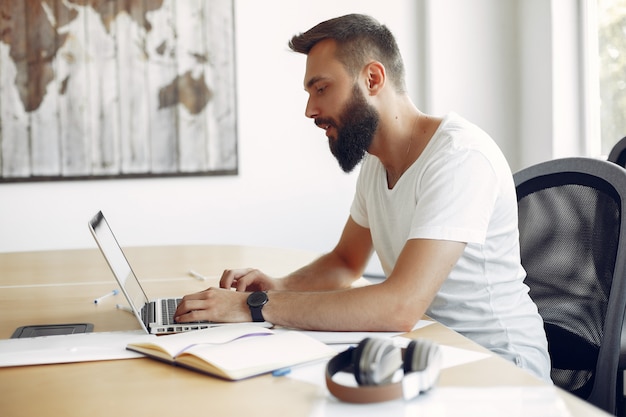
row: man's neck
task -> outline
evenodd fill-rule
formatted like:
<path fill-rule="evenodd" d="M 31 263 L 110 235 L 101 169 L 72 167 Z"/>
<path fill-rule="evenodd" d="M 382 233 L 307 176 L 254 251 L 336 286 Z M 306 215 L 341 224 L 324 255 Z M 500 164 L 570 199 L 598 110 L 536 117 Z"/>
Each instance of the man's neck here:
<path fill-rule="evenodd" d="M 389 189 L 393 188 L 406 170 L 418 159 L 442 120 L 422 113 L 414 107 L 413 110 L 401 116 L 395 116 L 382 125 L 375 141 L 376 146 L 371 147 L 370 153 L 377 156 L 387 171 L 387 180 Z"/>

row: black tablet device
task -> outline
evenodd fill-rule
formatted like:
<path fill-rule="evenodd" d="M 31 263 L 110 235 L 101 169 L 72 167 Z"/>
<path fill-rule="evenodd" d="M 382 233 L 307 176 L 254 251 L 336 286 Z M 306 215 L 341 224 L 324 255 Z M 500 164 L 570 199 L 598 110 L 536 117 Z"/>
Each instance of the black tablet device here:
<path fill-rule="evenodd" d="M 11 338 L 22 338 L 46 336 L 63 335 L 92 332 L 94 327 L 93 324 L 87 323 L 75 323 L 73 324 L 56 324 L 34 325 L 22 326 L 16 329 Z"/>

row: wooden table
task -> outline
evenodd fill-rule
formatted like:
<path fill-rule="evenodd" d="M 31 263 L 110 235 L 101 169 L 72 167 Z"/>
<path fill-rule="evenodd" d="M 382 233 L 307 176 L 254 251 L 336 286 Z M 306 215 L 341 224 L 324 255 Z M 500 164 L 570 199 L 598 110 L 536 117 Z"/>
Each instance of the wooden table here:
<path fill-rule="evenodd" d="M 139 359 L 0 368 L 0 415 L 4 417 L 23 416 L 133 416 L 155 414 L 231 416 L 307 416 L 324 393 L 319 386 L 289 378 L 259 377 L 232 383 L 144 358 Z M 0 254 L 0 339 L 10 338 L 16 328 L 24 325 L 85 322 L 92 323 L 96 332 L 140 329 L 133 316 L 115 308 L 115 304 L 123 301 L 122 295 L 110 297 L 96 306 L 94 299 L 116 288 L 115 280 L 98 250 L 83 250 L 7 253 Z M 180 295 L 201 290 L 216 283 L 224 267 L 257 267 L 272 275 L 281 276 L 314 259 L 315 254 L 296 250 L 231 246 L 172 246 L 160 247 L 125 248 L 126 255 L 150 298 Z M 541 381 L 501 358 L 493 355 L 486 359 L 446 369 L 441 374 L 439 386 L 483 387 L 504 386 L 542 386 Z M 483 352 L 483 348 L 457 333 L 437 323 L 414 332 L 410 336 L 430 338 L 442 344 Z M 573 415 L 588 417 L 609 415 L 568 393 L 558 390 Z M 212 283 L 199 281 L 186 274 L 191 269 L 216 280 Z"/>

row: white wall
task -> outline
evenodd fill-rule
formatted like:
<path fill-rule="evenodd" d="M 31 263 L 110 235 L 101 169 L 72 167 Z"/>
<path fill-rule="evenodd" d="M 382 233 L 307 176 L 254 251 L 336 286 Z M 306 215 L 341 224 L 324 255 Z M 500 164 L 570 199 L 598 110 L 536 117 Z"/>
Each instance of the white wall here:
<path fill-rule="evenodd" d="M 576 1 L 550 0 L 390 0 L 384 2 L 357 0 L 320 0 L 313 2 L 286 0 L 236 0 L 238 117 L 240 175 L 233 177 L 214 177 L 38 183 L 0 184 L 0 252 L 60 248 L 94 247 L 85 222 L 100 208 L 111 222 L 122 245 L 213 243 L 264 245 L 325 251 L 335 243 L 347 217 L 357 173 L 345 175 L 330 155 L 324 134 L 303 116 L 306 96 L 301 85 L 306 57 L 289 52 L 286 43 L 291 36 L 323 20 L 350 12 L 367 12 L 389 26 L 396 35 L 407 66 L 409 91 L 415 103 L 424 111 L 440 115 L 453 110 L 478 124 L 494 137 L 514 170 L 543 160 L 579 153 L 583 139 L 577 133 L 581 117 L 578 94 L 579 76 L 576 67 Z M 564 146 L 558 136 L 569 136 Z"/>
<path fill-rule="evenodd" d="M 584 154 L 589 147 L 585 131 L 582 99 L 583 73 L 579 9 L 581 0 L 427 0 L 425 8 L 425 19 L 429 27 L 425 48 L 429 51 L 425 60 L 426 88 L 424 108 L 435 114 L 456 111 L 486 130 L 500 146 L 514 171 L 550 159 Z"/>
<path fill-rule="evenodd" d="M 62 248 L 96 247 L 86 227 L 88 218 L 102 208 L 123 245 L 214 243 L 262 245 L 299 248 L 323 251 L 334 245 L 348 216 L 356 175 L 343 173 L 330 153 L 324 133 L 303 115 L 306 97 L 302 86 L 305 57 L 289 51 L 286 44 L 290 37 L 325 19 L 352 12 L 363 12 L 373 15 L 393 29 L 406 53 L 410 73 L 415 71 L 415 62 L 410 59 L 414 40 L 415 2 L 411 0 L 393 0 L 395 7 L 389 7 L 389 2 L 377 2 L 321 0 L 314 2 L 283 0 L 236 0 L 236 48 L 238 95 L 239 175 L 231 177 L 211 177 L 0 184 L 0 252 Z M 409 77 L 409 85 L 415 89 L 414 77 Z"/>
<path fill-rule="evenodd" d="M 428 75 L 426 109 L 433 114 L 441 114 L 454 111 L 480 126 L 490 134 L 509 158 L 509 163 L 514 165 L 518 140 L 519 82 L 517 36 L 517 1 L 505 0 L 434 0 L 428 2 L 425 20 L 430 23 L 427 44 L 429 58 L 425 63 Z"/>
<path fill-rule="evenodd" d="M 586 136 L 593 132 L 585 127 L 587 120 L 584 114 L 585 107 L 583 101 L 585 66 L 582 61 L 584 55 L 581 50 L 582 41 L 580 5 L 584 1 L 570 0 L 525 0 L 519 2 L 520 24 L 520 39 L 519 43 L 520 57 L 520 135 L 518 145 L 517 167 L 519 168 L 550 159 L 587 154 L 593 152 L 589 142 L 593 139 Z M 595 157 L 600 155 L 588 154 Z"/>

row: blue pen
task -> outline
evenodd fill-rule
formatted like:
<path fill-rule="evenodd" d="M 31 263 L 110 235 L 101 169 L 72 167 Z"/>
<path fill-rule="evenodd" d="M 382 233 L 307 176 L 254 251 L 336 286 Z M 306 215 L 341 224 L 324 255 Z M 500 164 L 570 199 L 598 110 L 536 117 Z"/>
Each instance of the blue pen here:
<path fill-rule="evenodd" d="M 115 289 L 110 292 L 102 296 L 95 299 L 94 298 L 94 303 L 97 304 L 101 302 L 104 299 L 108 297 L 117 295 L 120 292 L 116 289 Z"/>
<path fill-rule="evenodd" d="M 281 368 L 276 370 L 272 372 L 272 376 L 277 377 L 283 376 L 288 374 L 291 372 L 291 368 L 289 367 L 285 367 L 287 368 Z"/>

